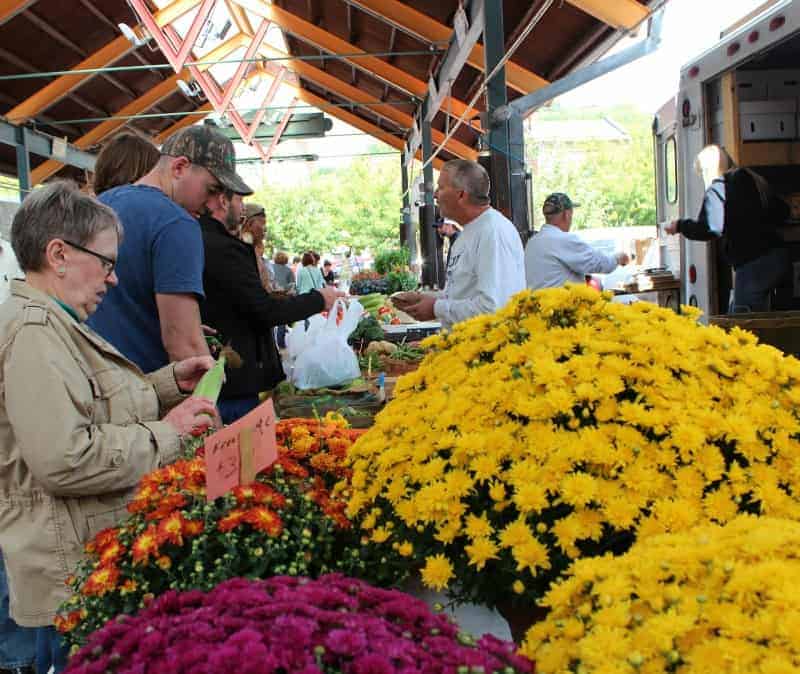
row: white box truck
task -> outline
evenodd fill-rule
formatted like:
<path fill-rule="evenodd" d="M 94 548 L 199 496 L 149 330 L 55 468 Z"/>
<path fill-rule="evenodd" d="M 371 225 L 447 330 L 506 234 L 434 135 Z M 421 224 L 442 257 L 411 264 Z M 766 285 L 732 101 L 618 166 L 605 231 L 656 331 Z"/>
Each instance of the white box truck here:
<path fill-rule="evenodd" d="M 681 68 L 679 94 L 659 111 L 654 122 L 657 209 L 662 262 L 681 280 L 681 299 L 683 303 L 700 307 L 707 316 L 727 313 L 732 285 L 731 270 L 717 243 L 694 242 L 679 236 L 666 236 L 662 226 L 676 218 L 697 218 L 705 190 L 701 179 L 694 170 L 695 157 L 706 144 L 715 143 L 725 148 L 737 166 L 750 168 L 764 177 L 792 206 L 792 218 L 780 232 L 792 254 L 796 280 L 775 293 L 773 308 L 778 309 L 800 309 L 800 126 L 797 121 L 800 108 L 800 0 L 782 0 L 766 4 L 754 15 L 724 34 L 716 45 Z"/>

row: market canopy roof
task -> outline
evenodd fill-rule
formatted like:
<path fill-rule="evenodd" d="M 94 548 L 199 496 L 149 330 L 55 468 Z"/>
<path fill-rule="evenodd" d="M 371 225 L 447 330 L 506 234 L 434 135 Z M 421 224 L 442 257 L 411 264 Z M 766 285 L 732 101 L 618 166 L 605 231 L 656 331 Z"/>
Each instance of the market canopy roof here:
<path fill-rule="evenodd" d="M 157 141 L 223 107 L 236 126 L 236 115 L 259 112 L 264 122 L 277 123 L 291 112 L 313 106 L 401 150 L 415 133 L 414 118 L 426 96 L 440 92 L 441 106 L 432 121 L 434 145 L 440 145 L 459 117 L 466 120 L 440 152 L 439 159 L 476 156 L 484 99 L 478 96 L 484 83 L 484 48 L 480 42 L 468 50 L 463 68 L 456 68 L 445 92 L 432 90 L 429 82 L 451 62 L 454 24 L 457 32 L 471 29 L 455 0 L 237 0 L 73 0 L 0 0 L 0 97 L 1 114 L 12 124 L 34 124 L 39 131 L 65 138 L 79 149 L 92 151 L 119 130 L 129 127 Z M 528 2 L 502 2 L 505 48 L 516 47 L 506 67 L 508 101 L 543 87 L 601 56 L 620 38 L 638 28 L 662 0 L 535 0 Z M 77 170 L 31 155 L 33 182 Z M 129 24 L 138 36 L 147 38 L 140 7 L 154 18 L 149 41 L 138 45 L 122 35 L 118 23 Z M 17 174 L 14 147 L 0 145 L 0 174 Z M 166 55 L 158 46 L 162 37 L 171 40 L 176 52 Z M 272 148 L 258 147 L 259 155 L 269 156 Z M 163 30 L 157 39 L 152 39 L 153 30 Z M 218 98 L 208 92 L 217 86 Z"/>

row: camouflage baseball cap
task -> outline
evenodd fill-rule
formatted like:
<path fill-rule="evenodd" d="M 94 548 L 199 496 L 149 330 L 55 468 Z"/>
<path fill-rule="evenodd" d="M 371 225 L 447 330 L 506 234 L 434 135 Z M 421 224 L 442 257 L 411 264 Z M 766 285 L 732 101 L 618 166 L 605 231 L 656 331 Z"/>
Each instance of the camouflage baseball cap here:
<path fill-rule="evenodd" d="M 186 157 L 194 164 L 205 168 L 217 178 L 224 188 L 228 189 L 239 195 L 249 195 L 254 192 L 238 175 L 235 170 L 235 152 L 232 141 L 210 125 L 204 124 L 187 127 L 170 136 L 162 145 L 161 154 L 176 157 Z"/>
<path fill-rule="evenodd" d="M 563 193 L 551 193 L 545 200 L 543 204 L 542 211 L 544 215 L 554 215 L 566 210 L 570 210 L 581 205 L 572 201 L 569 196 Z"/>
<path fill-rule="evenodd" d="M 249 202 L 244 204 L 244 208 L 243 215 L 245 219 L 249 219 L 258 216 L 265 216 L 265 209 L 262 205 L 253 202 Z"/>

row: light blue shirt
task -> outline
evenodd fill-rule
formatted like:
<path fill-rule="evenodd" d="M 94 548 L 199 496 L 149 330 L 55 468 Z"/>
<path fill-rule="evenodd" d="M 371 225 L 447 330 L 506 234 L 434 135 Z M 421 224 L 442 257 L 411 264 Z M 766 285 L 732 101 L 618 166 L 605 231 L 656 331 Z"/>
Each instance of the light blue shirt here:
<path fill-rule="evenodd" d="M 576 234 L 571 232 L 565 232 L 555 225 L 545 224 L 540 231 L 530 238 L 525 249 L 525 270 L 527 286 L 533 289 L 560 287 L 568 282 L 585 283 L 585 275 L 595 273 L 609 273 L 615 270 L 618 265 L 616 257 L 607 255 L 593 248 Z"/>

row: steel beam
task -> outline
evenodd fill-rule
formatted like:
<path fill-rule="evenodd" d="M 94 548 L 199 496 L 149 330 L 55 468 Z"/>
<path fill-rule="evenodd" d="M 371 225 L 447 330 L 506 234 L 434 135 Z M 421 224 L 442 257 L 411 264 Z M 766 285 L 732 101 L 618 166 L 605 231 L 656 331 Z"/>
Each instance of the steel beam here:
<path fill-rule="evenodd" d="M 281 84 L 285 77 L 287 71 L 285 67 L 281 67 L 278 72 L 274 77 L 270 86 L 260 106 L 250 124 L 245 138 L 244 139 L 246 143 L 251 143 L 263 118 L 266 113 L 266 109 L 270 104 L 279 90 Z"/>
<path fill-rule="evenodd" d="M 649 14 L 649 9 L 635 0 L 567 0 L 570 4 L 599 20 L 617 29 L 631 30 L 640 24 Z"/>
<path fill-rule="evenodd" d="M 154 141 L 157 145 L 161 145 L 165 140 L 178 131 L 186 127 L 193 125 L 201 120 L 203 116 L 192 114 L 188 114 L 187 116 L 160 132 L 155 136 Z M 194 112 L 206 112 L 210 114 L 213 110 L 211 103 L 206 103 Z"/>
<path fill-rule="evenodd" d="M 239 63 L 233 77 L 226 85 L 221 103 L 221 107 L 223 111 L 227 110 L 234 95 L 239 85 L 243 79 L 251 60 L 255 55 L 263 41 L 270 24 L 268 20 L 264 19 L 252 38 L 241 63 Z"/>
<path fill-rule="evenodd" d="M 17 165 L 17 173 L 19 184 L 21 201 L 30 190 L 33 184 L 31 176 L 29 154 L 32 153 L 49 159 L 55 156 L 53 150 L 54 141 L 53 137 L 33 129 L 12 124 L 6 121 L 0 120 L 0 143 L 14 147 L 16 151 Z M 67 164 L 83 169 L 93 170 L 95 161 L 95 155 L 82 151 L 69 144 L 65 148 Z"/>
<path fill-rule="evenodd" d="M 304 61 L 294 61 L 289 66 L 297 75 L 347 100 L 356 103 L 367 104 L 370 111 L 388 120 L 403 130 L 407 130 L 413 127 L 415 121 L 410 115 L 399 110 L 396 106 L 389 104 L 381 104 L 370 95 L 359 88 L 355 87 Z M 455 156 L 474 160 L 477 156 L 477 151 L 462 142 L 452 139 L 444 147 Z M 260 52 L 266 55 L 285 55 L 281 51 L 264 44 Z M 445 134 L 435 128 L 432 132 L 434 143 L 441 144 L 444 140 Z M 413 149 L 416 152 L 418 146 Z"/>
<path fill-rule="evenodd" d="M 70 75 L 60 76 L 6 113 L 6 118 L 13 123 L 18 123 L 35 116 L 60 100 L 94 75 L 90 74 Z M 110 65 L 130 52 L 134 50 L 134 46 L 123 36 L 119 36 L 73 67 L 72 70 L 79 70 L 101 68 Z M 160 26 L 166 25 L 180 17 L 199 3 L 200 0 L 177 0 L 158 12 L 155 16 L 156 23 Z"/>
<path fill-rule="evenodd" d="M 429 161 L 433 153 L 431 126 L 430 121 L 423 121 L 421 130 L 423 166 L 423 203 L 420 210 L 420 238 L 422 253 L 422 285 L 431 288 L 438 286 L 441 257 L 437 254 L 436 235 L 433 225 L 435 216 L 433 167 L 432 162 Z M 423 104 L 422 111 L 424 120 L 427 106 L 427 101 Z"/>
<path fill-rule="evenodd" d="M 444 24 L 398 0 L 345 0 L 350 4 L 354 5 L 392 26 L 428 44 L 448 43 L 452 39 L 453 29 Z M 528 93 L 548 84 L 548 81 L 537 74 L 509 61 L 507 65 L 507 83 L 509 87 L 521 93 Z M 484 47 L 480 44 L 475 44 L 469 52 L 466 63 L 482 72 L 485 62 Z"/>
<path fill-rule="evenodd" d="M 539 107 L 557 97 L 649 54 L 657 50 L 661 41 L 661 30 L 663 18 L 663 8 L 650 17 L 648 28 L 648 35 L 644 40 L 620 52 L 584 67 L 558 80 L 544 88 L 517 99 L 506 107 L 495 111 L 495 117 L 499 119 L 507 119 L 513 114 L 517 114 L 524 118 Z"/>
<path fill-rule="evenodd" d="M 401 180 L 401 185 L 403 193 L 403 205 L 401 211 L 400 236 L 401 245 L 406 246 L 410 252 L 410 260 L 413 265 L 417 257 L 416 233 L 414 229 L 413 220 L 411 216 L 411 201 L 410 197 L 408 168 L 401 154 L 400 160 Z"/>
<path fill-rule="evenodd" d="M 290 120 L 295 106 L 297 102 L 297 98 L 293 98 L 283 116 L 279 125 L 263 158 L 265 162 L 269 162 L 275 151 L 280 141 L 284 131 Z"/>

